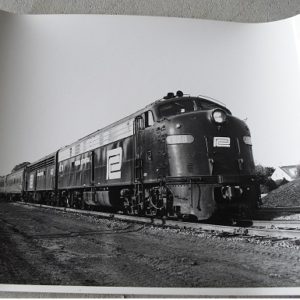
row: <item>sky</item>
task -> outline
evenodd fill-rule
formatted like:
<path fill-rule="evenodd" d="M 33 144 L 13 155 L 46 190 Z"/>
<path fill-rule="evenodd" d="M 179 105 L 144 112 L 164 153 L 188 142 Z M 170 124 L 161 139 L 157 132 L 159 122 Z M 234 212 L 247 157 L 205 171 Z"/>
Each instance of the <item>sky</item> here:
<path fill-rule="evenodd" d="M 246 121 L 251 131 L 255 163 L 269 166 L 300 164 L 300 16 L 276 22 L 252 24 L 176 18 L 96 15 L 41 15 L 13 16 L 0 14 L 0 175 L 8 174 L 15 165 L 24 161 L 33 162 L 86 135 L 132 113 L 172 91 L 182 90 L 185 94 L 210 96 L 224 102 L 234 115 Z"/>

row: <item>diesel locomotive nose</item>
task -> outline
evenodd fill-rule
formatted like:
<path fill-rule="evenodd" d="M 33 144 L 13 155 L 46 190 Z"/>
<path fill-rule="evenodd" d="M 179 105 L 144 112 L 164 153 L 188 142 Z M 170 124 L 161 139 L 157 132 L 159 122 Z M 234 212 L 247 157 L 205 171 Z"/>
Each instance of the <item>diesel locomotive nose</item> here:
<path fill-rule="evenodd" d="M 225 108 L 218 106 L 213 107 L 209 106 L 205 109 L 199 109 L 200 103 L 198 109 L 194 110 L 186 104 L 184 113 L 180 112 L 183 107 L 179 107 L 176 114 L 166 120 L 166 144 L 167 148 L 170 180 L 174 183 L 168 185 L 173 195 L 175 205 L 180 205 L 181 213 L 187 213 L 188 210 L 199 219 L 207 219 L 219 210 L 223 212 L 227 209 L 233 211 L 242 207 L 253 207 L 256 197 L 256 187 L 253 180 L 254 163 L 252 153 L 252 144 L 249 129 L 243 121 L 235 117 Z"/>

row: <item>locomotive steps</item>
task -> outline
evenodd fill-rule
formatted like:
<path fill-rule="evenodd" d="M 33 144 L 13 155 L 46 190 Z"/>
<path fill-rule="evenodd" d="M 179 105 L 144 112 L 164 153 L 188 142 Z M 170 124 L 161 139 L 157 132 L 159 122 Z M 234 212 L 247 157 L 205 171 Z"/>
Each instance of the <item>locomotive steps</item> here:
<path fill-rule="evenodd" d="M 245 236 L 276 238 L 300 239 L 300 221 L 258 221 L 254 220 L 251 227 L 231 226 L 217 225 L 213 224 L 185 222 L 146 217 L 141 217 L 101 212 L 89 211 L 77 209 L 61 207 L 56 207 L 39 204 L 16 202 L 15 205 L 23 205 L 46 209 L 78 214 L 121 221 L 130 222 L 149 225 L 170 228 L 175 228 L 179 229 L 201 231 L 206 232 Z"/>

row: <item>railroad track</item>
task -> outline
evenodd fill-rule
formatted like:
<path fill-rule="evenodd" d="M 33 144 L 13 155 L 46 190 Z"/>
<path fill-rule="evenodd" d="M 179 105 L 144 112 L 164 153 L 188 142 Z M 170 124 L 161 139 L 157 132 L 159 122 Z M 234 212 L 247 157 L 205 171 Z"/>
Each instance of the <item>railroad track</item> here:
<path fill-rule="evenodd" d="M 290 230 L 295 229 L 299 229 L 300 231 L 300 219 L 299 221 L 295 220 L 274 220 L 270 221 L 262 220 L 252 220 L 252 227 L 264 228 L 277 229 L 288 229 Z"/>
<path fill-rule="evenodd" d="M 36 207 L 40 208 L 73 213 L 78 213 L 82 215 L 91 216 L 122 221 L 165 227 L 183 229 L 189 229 L 199 231 L 215 233 L 222 233 L 230 235 L 235 235 L 259 237 L 264 237 L 288 239 L 300 239 L 300 221 L 292 221 L 278 220 L 274 221 L 256 220 L 244 220 L 238 222 L 239 226 L 232 225 L 232 226 L 219 225 L 196 222 L 185 222 L 166 219 L 162 219 L 147 217 L 142 217 L 111 213 L 91 211 L 61 207 L 56 207 L 38 204 L 19 202 L 15 202 L 15 205 Z M 248 226 L 244 225 L 248 223 Z"/>
<path fill-rule="evenodd" d="M 274 208 L 268 207 L 269 208 L 262 207 L 257 210 L 255 214 L 256 216 L 256 218 L 260 219 L 269 220 L 273 218 L 285 216 L 292 216 L 299 215 L 298 217 L 300 218 L 300 207 L 272 207 Z"/>
<path fill-rule="evenodd" d="M 295 206 L 291 207 L 262 207 L 258 209 L 258 212 L 276 212 L 285 212 L 300 213 L 300 206 Z"/>

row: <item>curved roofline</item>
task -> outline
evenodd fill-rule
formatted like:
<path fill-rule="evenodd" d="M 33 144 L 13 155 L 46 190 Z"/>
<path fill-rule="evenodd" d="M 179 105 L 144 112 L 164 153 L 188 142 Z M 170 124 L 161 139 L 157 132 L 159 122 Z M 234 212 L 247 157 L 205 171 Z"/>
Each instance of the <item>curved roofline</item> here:
<path fill-rule="evenodd" d="M 227 108 L 225 103 L 219 100 L 208 96 L 203 95 L 199 95 L 196 97 L 202 98 L 206 100 L 208 100 L 216 103 L 221 105 L 226 108 Z"/>
<path fill-rule="evenodd" d="M 140 114 L 148 110 L 158 104 L 161 103 L 171 102 L 175 100 L 178 100 L 190 98 L 194 98 L 206 100 L 217 104 L 223 107 L 228 110 L 228 109 L 224 103 L 211 97 L 199 95 L 200 96 L 192 96 L 188 94 L 185 94 L 181 97 L 173 96 L 175 97 L 167 99 L 161 98 L 145 106 L 144 108 L 140 109 L 133 113 L 121 119 L 106 126 L 96 130 L 89 134 L 84 136 L 81 138 L 69 144 L 59 148 L 58 151 L 60 151 L 77 143 L 102 131 L 104 131 L 118 125 L 119 124 L 126 121 L 131 119 Z"/>
<path fill-rule="evenodd" d="M 211 97 L 204 95 L 191 96 L 190 94 L 185 94 L 181 97 L 179 97 L 175 96 L 171 98 L 166 99 L 164 98 L 159 99 L 153 102 L 152 104 L 158 103 L 159 102 L 163 102 L 171 100 L 186 98 L 199 98 L 201 99 L 210 101 L 220 105 L 226 108 L 227 108 L 225 103 L 221 101 Z"/>

